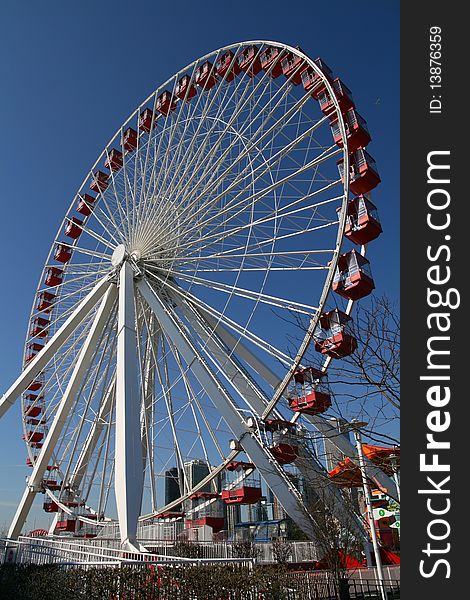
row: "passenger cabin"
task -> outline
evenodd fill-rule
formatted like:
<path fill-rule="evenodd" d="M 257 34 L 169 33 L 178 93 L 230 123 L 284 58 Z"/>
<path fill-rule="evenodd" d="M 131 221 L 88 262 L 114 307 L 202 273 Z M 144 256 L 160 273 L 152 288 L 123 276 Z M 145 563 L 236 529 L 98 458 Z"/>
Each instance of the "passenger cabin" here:
<path fill-rule="evenodd" d="M 206 61 L 196 69 L 195 82 L 199 86 L 206 91 L 210 89 L 215 85 L 216 81 L 216 72 L 213 65 L 210 61 Z"/>
<path fill-rule="evenodd" d="M 334 309 L 321 315 L 319 321 L 320 329 L 314 333 L 315 347 L 316 351 L 333 358 L 343 358 L 353 353 L 357 347 L 357 342 L 351 329 L 351 317 L 338 309 Z"/>
<path fill-rule="evenodd" d="M 77 519 L 64 519 L 66 520 L 57 521 L 56 528 L 57 531 L 62 532 L 75 532 L 77 523 Z"/>
<path fill-rule="evenodd" d="M 155 116 L 154 112 L 150 108 L 146 108 L 140 115 L 138 125 L 139 129 L 147 133 L 149 133 L 156 125 Z"/>
<path fill-rule="evenodd" d="M 361 195 L 366 194 L 376 187 L 381 181 L 378 172 L 375 161 L 364 148 L 360 148 L 350 154 L 350 191 L 355 195 Z M 344 182 L 344 169 L 343 158 L 337 163 L 340 176 Z"/>
<path fill-rule="evenodd" d="M 33 319 L 30 331 L 30 337 L 39 337 L 43 338 L 48 336 L 48 327 L 50 322 L 49 320 L 39 316 L 37 316 Z"/>
<path fill-rule="evenodd" d="M 233 52 L 230 50 L 221 55 L 216 62 L 216 70 L 218 75 L 224 79 L 229 82 L 233 80 L 240 72 L 241 70 Z"/>
<path fill-rule="evenodd" d="M 354 102 L 351 91 L 339 78 L 335 78 L 332 83 L 333 91 L 338 103 L 340 110 L 342 114 L 346 113 L 349 109 L 354 108 Z M 336 117 L 335 105 L 331 96 L 327 89 L 324 89 L 318 96 L 319 107 L 322 112 L 332 120 Z"/>
<path fill-rule="evenodd" d="M 259 54 L 259 47 L 253 45 L 246 48 L 239 54 L 237 59 L 240 70 L 246 73 L 249 77 L 253 77 L 257 75 L 261 70 L 261 62 Z"/>
<path fill-rule="evenodd" d="M 188 101 L 192 98 L 197 94 L 197 90 L 195 85 L 191 81 L 191 77 L 187 74 L 186 74 L 177 82 L 175 90 L 175 94 L 179 99 L 183 100 Z"/>
<path fill-rule="evenodd" d="M 99 170 L 93 174 L 92 181 L 90 185 L 90 189 L 95 192 L 103 193 L 107 188 L 109 184 L 109 175 L 103 171 Z"/>
<path fill-rule="evenodd" d="M 192 518 L 186 519 L 185 526 L 186 524 L 186 528 L 197 528 L 205 526 L 211 527 L 214 533 L 218 533 L 218 532 L 223 530 L 225 523 L 224 517 L 202 516 L 204 517 Z"/>
<path fill-rule="evenodd" d="M 360 487 L 362 484 L 362 476 L 359 467 L 353 463 L 348 456 L 344 460 L 340 461 L 336 467 L 328 473 L 329 479 L 339 487 L 348 488 Z"/>
<path fill-rule="evenodd" d="M 322 77 L 316 73 L 311 66 L 307 66 L 301 73 L 301 80 L 305 91 L 309 92 L 314 99 L 318 99 L 319 95 L 326 90 L 326 86 Z M 321 58 L 318 58 L 314 60 L 315 65 L 319 68 L 327 80 L 331 83 L 333 82 L 333 72 Z"/>
<path fill-rule="evenodd" d="M 364 118 L 356 112 L 355 108 L 351 108 L 344 113 L 344 120 L 346 131 L 348 153 L 353 152 L 359 148 L 367 146 L 371 142 L 371 137 L 367 127 L 367 124 Z M 331 121 L 331 128 L 334 141 L 336 145 L 342 148 L 344 145 L 340 129 L 338 115 Z"/>
<path fill-rule="evenodd" d="M 344 236 L 352 242 L 359 245 L 364 245 L 374 240 L 382 233 L 382 229 L 379 218 L 376 206 L 370 201 L 368 197 L 364 195 L 360 195 L 350 200 L 347 207 L 347 215 L 344 233 Z"/>
<path fill-rule="evenodd" d="M 55 299 L 55 295 L 47 291 L 43 291 L 38 294 L 38 299 L 36 309 L 41 312 L 48 313 L 52 312 L 53 304 Z"/>
<path fill-rule="evenodd" d="M 79 202 L 77 206 L 77 212 L 85 216 L 89 216 L 93 210 L 96 198 L 89 194 L 85 193 L 79 197 Z M 107 165 L 109 159 L 108 158 L 104 166 L 108 166 Z M 111 151 L 114 152 L 114 149 Z M 111 153 L 109 156 L 111 157 Z M 114 170 L 116 169 L 111 169 Z"/>
<path fill-rule="evenodd" d="M 259 501 L 262 497 L 261 481 L 259 475 L 255 473 L 255 464 L 241 461 L 234 461 L 225 467 L 229 474 L 228 480 L 226 488 L 222 492 L 221 497 L 225 504 L 246 505 L 253 504 Z"/>
<path fill-rule="evenodd" d="M 302 71 L 306 68 L 306 64 L 304 59 L 297 55 L 289 52 L 282 58 L 281 63 L 282 71 L 288 80 L 295 85 L 299 85 L 302 80 Z M 301 51 L 300 47 L 297 49 Z"/>
<path fill-rule="evenodd" d="M 165 90 L 157 97 L 155 107 L 156 111 L 166 116 L 172 112 L 176 109 L 176 104 L 175 97 L 167 90 Z"/>
<path fill-rule="evenodd" d="M 282 49 L 277 47 L 272 46 L 268 46 L 260 53 L 261 68 L 269 74 L 272 78 L 276 78 L 283 73 L 281 59 L 285 54 Z"/>
<path fill-rule="evenodd" d="M 42 441 L 44 437 L 44 433 L 39 431 L 29 431 L 25 433 L 27 434 L 23 434 L 23 439 L 30 443 L 37 443 Z"/>
<path fill-rule="evenodd" d="M 288 391 L 288 397 L 289 407 L 295 412 L 303 414 L 316 415 L 325 412 L 331 405 L 331 396 L 327 380 L 327 374 L 314 367 L 306 367 L 295 371 L 293 379 L 293 384 Z"/>
<path fill-rule="evenodd" d="M 59 511 L 59 506 L 53 501 L 49 498 L 48 498 L 44 501 L 43 506 L 43 508 L 45 512 L 50 513 L 55 513 Z"/>
<path fill-rule="evenodd" d="M 121 151 L 115 148 L 112 148 L 109 153 L 104 164 L 105 168 L 106 168 L 113 172 L 117 172 L 122 168 L 123 164 L 123 155 Z"/>
<path fill-rule="evenodd" d="M 39 406 L 41 405 L 33 403 L 37 400 L 37 396 L 31 395 L 27 395 L 25 399 L 29 397 L 28 401 L 32 403 L 24 408 L 24 416 L 27 417 L 37 417 L 41 414 L 42 410 L 42 406 Z"/>
<path fill-rule="evenodd" d="M 123 136 L 123 146 L 125 151 L 129 152 L 133 151 L 137 148 L 138 142 L 138 136 L 137 131 L 130 127 L 124 131 Z"/>
<path fill-rule="evenodd" d="M 41 343 L 35 342 L 30 342 L 27 347 L 25 362 L 28 362 L 32 360 L 44 347 L 45 346 Z"/>
<path fill-rule="evenodd" d="M 63 280 L 63 270 L 59 268 L 55 267 L 50 267 L 46 269 L 45 280 L 45 284 L 51 287 L 57 286 L 61 284 Z"/>
<path fill-rule="evenodd" d="M 29 385 L 27 389 L 29 391 L 38 391 L 44 384 L 44 378 L 40 376 L 37 377 L 37 378 L 32 381 Z"/>
<path fill-rule="evenodd" d="M 184 512 L 175 512 L 167 511 L 169 512 L 164 512 L 156 514 L 155 517 L 157 519 L 173 519 L 171 520 L 183 518 L 185 514 Z"/>
<path fill-rule="evenodd" d="M 334 292 L 349 300 L 358 300 L 370 294 L 375 287 L 370 268 L 370 264 L 368 260 L 354 249 L 349 252 L 344 254 L 339 257 L 338 264 L 333 280 L 332 288 Z"/>
<path fill-rule="evenodd" d="M 269 450 L 279 464 L 284 465 L 294 462 L 298 456 L 299 452 L 296 433 L 296 424 L 288 421 L 280 419 L 268 419 L 265 423 L 265 430 L 271 434 L 271 442 L 268 447 Z"/>
<path fill-rule="evenodd" d="M 46 486 L 49 490 L 56 491 L 61 489 L 61 484 L 55 479 L 43 479 L 42 483 L 45 488 Z"/>
<path fill-rule="evenodd" d="M 75 217 L 68 220 L 64 233 L 68 237 L 73 239 L 77 239 L 81 235 L 82 231 L 83 220 L 81 220 Z"/>
<path fill-rule="evenodd" d="M 62 243 L 58 243 L 55 248 L 54 257 L 55 260 L 64 264 L 70 261 L 72 254 L 72 248 Z"/>

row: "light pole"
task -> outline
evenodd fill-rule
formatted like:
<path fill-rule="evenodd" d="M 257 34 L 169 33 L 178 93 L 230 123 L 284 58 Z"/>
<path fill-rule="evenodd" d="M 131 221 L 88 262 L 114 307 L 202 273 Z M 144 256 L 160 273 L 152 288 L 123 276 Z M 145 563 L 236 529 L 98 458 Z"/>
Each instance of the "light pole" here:
<path fill-rule="evenodd" d="M 364 496 L 366 507 L 369 517 L 369 522 L 373 548 L 376 561 L 377 572 L 381 593 L 382 599 L 387 600 L 387 595 L 384 584 L 384 577 L 381 559 L 376 530 L 376 523 L 374 517 L 372 506 L 371 494 L 365 468 L 365 464 L 360 429 L 360 428 L 366 424 L 354 421 L 353 421 L 349 424 L 354 434 L 359 461 L 359 467 L 361 472 Z"/>

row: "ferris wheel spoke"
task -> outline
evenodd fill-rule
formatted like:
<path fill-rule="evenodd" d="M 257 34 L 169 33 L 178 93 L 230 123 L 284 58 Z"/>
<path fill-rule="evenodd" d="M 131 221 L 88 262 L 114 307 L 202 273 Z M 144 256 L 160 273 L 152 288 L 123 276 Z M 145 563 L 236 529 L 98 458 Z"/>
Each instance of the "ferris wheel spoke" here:
<path fill-rule="evenodd" d="M 275 356 L 282 364 L 290 366 L 293 360 L 287 355 L 247 329 L 247 327 L 240 325 L 223 313 L 217 310 L 186 290 L 172 284 L 168 281 L 164 281 L 158 280 L 172 291 L 195 306 L 202 310 L 204 315 L 209 315 L 215 319 L 219 323 L 223 323 L 231 330 L 235 332 L 264 351 L 268 355 Z"/>
<path fill-rule="evenodd" d="M 229 209 L 232 210 L 238 206 L 239 211 L 231 215 L 224 221 L 224 225 L 231 221 L 243 211 L 245 206 L 258 202 L 264 198 L 270 193 L 289 182 L 294 178 L 303 173 L 313 168 L 317 165 L 330 159 L 336 156 L 342 151 L 338 148 L 334 149 L 329 148 L 296 171 L 291 173 L 269 185 L 261 190 L 244 198 L 239 199 L 243 194 L 243 190 L 237 194 L 232 200 L 229 206 L 225 210 Z M 211 217 L 204 222 L 205 227 L 213 221 L 221 217 L 217 214 Z M 188 234 L 197 229 L 194 225 L 184 232 Z M 215 202 L 222 199 L 220 194 L 210 201 Z M 254 180 L 259 179 L 265 172 L 265 171 Z M 225 189 L 224 194 L 228 191 Z M 193 219 L 196 215 L 192 215 Z M 201 200 L 202 196 L 198 199 Z"/>
<path fill-rule="evenodd" d="M 109 390 L 114 384 L 115 374 L 114 370 L 109 378 L 112 361 L 109 358 L 114 354 L 116 342 L 114 334 L 116 322 L 116 311 L 114 305 L 104 326 L 101 337 L 98 341 L 88 371 L 84 376 L 82 384 L 76 396 L 75 404 L 69 413 L 77 415 L 79 419 L 78 424 L 71 432 L 72 424 L 71 418 L 68 423 L 69 431 L 65 428 L 63 434 L 63 440 L 69 435 L 73 444 L 67 451 L 69 461 L 64 472 L 62 459 L 56 462 L 62 469 L 63 486 L 68 482 L 70 472 L 72 468 L 72 463 L 76 458 L 78 446 L 83 443 L 81 435 L 86 423 L 90 420 L 87 415 L 92 411 L 92 405 L 93 401 L 97 402 L 98 408 L 94 415 L 92 428 L 101 408 L 102 403 L 107 403 L 105 399 L 109 394 Z M 60 445 L 55 448 L 60 452 Z M 97 359 L 96 365 L 93 363 Z"/>
<path fill-rule="evenodd" d="M 250 187 L 268 172 L 272 171 L 275 165 L 280 165 L 282 160 L 292 149 L 309 136 L 320 126 L 319 123 L 315 123 L 312 127 L 291 141 L 288 146 L 282 146 L 278 152 L 263 161 L 263 163 L 253 169 L 250 162 L 241 172 L 237 174 L 234 180 L 223 192 L 225 195 L 234 188 L 240 185 L 242 181 L 250 177 L 246 186 L 242 188 L 238 195 L 245 191 L 246 187 Z M 200 193 L 198 188 L 201 187 L 203 179 L 200 179 L 201 183 L 192 189 L 192 196 L 196 195 L 195 203 L 198 204 L 201 197 L 205 197 L 208 193 L 210 185 L 215 190 L 227 175 L 227 171 L 223 171 L 215 180 L 210 179 Z M 253 152 L 253 147 L 258 151 L 251 155 L 252 160 L 263 154 L 263 148 L 251 145 L 238 155 L 237 162 L 231 164 L 230 171 L 249 154 Z M 295 175 L 302 173 L 307 165 L 293 164 L 298 167 Z M 312 164 L 310 168 L 320 163 L 311 160 Z M 216 196 L 215 203 L 220 198 Z M 338 148 L 334 148 L 337 154 Z M 197 213 L 191 217 L 197 216 Z M 319 154 L 319 158 L 323 155 Z"/>
<path fill-rule="evenodd" d="M 212 147 L 208 156 L 204 151 L 206 144 L 201 145 L 203 151 L 199 153 L 199 159 L 197 164 L 190 163 L 186 167 L 185 173 L 190 172 L 197 173 L 201 164 L 208 165 L 201 175 L 202 179 L 207 175 L 209 165 L 212 172 L 217 169 L 218 163 L 211 164 L 210 160 L 215 153 L 219 148 L 223 139 L 228 133 L 244 110 L 256 96 L 256 94 L 264 85 L 267 80 L 271 86 L 272 84 L 268 73 L 265 73 L 259 81 L 253 88 L 251 92 L 245 100 L 242 95 L 238 100 L 237 109 L 230 115 L 230 119 L 225 128 L 219 136 L 220 142 Z M 289 85 L 286 83 L 270 98 L 273 103 L 278 93 L 280 97 L 253 135 L 254 136 L 260 132 L 285 99 L 289 91 Z M 299 101 L 297 107 L 292 109 L 283 115 L 276 123 L 278 125 L 289 119 L 301 105 L 305 102 L 307 98 Z M 251 108 L 245 119 L 249 125 L 253 117 L 253 109 L 258 107 L 260 99 L 258 101 L 251 103 Z M 225 150 L 218 160 L 223 162 L 228 155 L 236 142 L 236 138 Z M 183 194 L 191 182 L 191 178 L 185 185 L 184 189 L 175 189 L 176 193 Z M 245 73 L 235 88 L 232 97 L 233 97 L 247 75 Z M 252 126 L 248 125 L 242 130 L 239 135 L 244 136 L 246 132 L 250 130 Z M 226 103 L 220 101 L 220 108 L 223 109 Z M 214 120 L 214 128 L 218 118 L 218 114 Z M 213 128 L 208 131 L 206 138 L 213 130 Z M 180 177 L 181 182 L 185 177 Z M 269 135 L 269 129 L 265 136 Z M 254 140 L 253 144 L 258 143 Z"/>
<path fill-rule="evenodd" d="M 179 176 L 180 181 L 184 180 L 187 173 L 192 173 L 197 170 L 200 163 L 200 157 L 204 152 L 200 153 L 199 148 L 205 149 L 207 138 L 212 132 L 217 123 L 220 118 L 225 106 L 230 105 L 231 99 L 235 97 L 240 87 L 242 87 L 242 94 L 238 101 L 238 108 L 231 117 L 221 137 L 223 137 L 235 121 L 247 104 L 254 96 L 257 90 L 262 88 L 267 77 L 266 72 L 251 92 L 249 86 L 243 86 L 247 76 L 245 73 L 234 86 L 226 86 L 224 89 L 218 85 L 214 94 L 209 95 L 201 93 L 198 98 L 198 102 L 195 107 L 194 113 L 196 113 L 200 99 L 205 97 L 206 103 L 198 123 L 197 129 L 193 132 L 191 144 L 187 152 L 191 152 L 197 141 L 198 152 L 193 154 L 191 160 L 184 165 L 185 168 L 181 175 L 177 172 L 174 174 Z M 219 104 L 219 109 L 214 118 L 212 127 L 207 131 L 205 139 L 201 142 L 199 135 L 201 131 L 206 117 L 222 90 L 225 92 Z M 228 90 L 232 90 L 232 94 L 227 98 Z M 210 153 L 216 152 L 217 148 L 213 148 Z M 183 166 L 183 160 L 179 163 Z M 179 190 L 180 194 L 184 190 Z M 210 155 L 206 158 L 210 159 Z M 170 186 L 173 187 L 171 181 Z M 243 98 L 246 94 L 246 99 Z"/>
<path fill-rule="evenodd" d="M 284 207 L 277 208 L 271 211 L 266 215 L 242 225 L 233 227 L 226 230 L 221 226 L 216 225 L 214 229 L 208 231 L 205 235 L 200 238 L 200 243 L 195 247 L 199 251 L 203 250 L 212 244 L 219 243 L 224 240 L 248 230 L 274 222 L 282 218 L 288 218 L 305 211 L 312 210 L 312 217 L 316 214 L 316 210 L 321 206 L 324 206 L 334 202 L 342 201 L 343 196 L 337 196 L 305 206 L 299 206 L 303 201 L 311 199 L 315 195 L 325 192 L 340 182 L 336 181 L 313 193 L 298 199 L 290 203 Z M 180 251 L 187 249 L 190 256 L 190 244 L 182 242 L 177 246 Z M 218 255 L 227 254 L 246 246 L 241 246 L 223 251 L 217 251 Z M 258 243 L 270 243 L 278 239 L 282 239 L 282 236 L 277 236 Z M 329 226 L 339 223 L 337 218 L 325 224 L 325 226 Z M 307 232 L 309 230 L 299 228 L 299 234 Z"/>
<path fill-rule="evenodd" d="M 192 194 L 197 196 L 180 212 L 180 218 L 186 214 L 185 220 L 180 223 L 180 226 L 184 225 L 187 220 L 193 221 L 202 212 L 203 216 L 209 212 L 210 208 L 218 202 L 225 195 L 240 183 L 241 173 L 235 179 L 228 187 L 224 189 L 222 194 L 217 195 L 208 202 L 202 205 L 204 207 L 192 212 L 192 208 L 201 203 L 201 198 L 208 194 L 207 186 L 199 193 L 197 193 L 197 187 L 192 190 Z M 316 166 L 338 154 L 341 150 L 334 146 L 326 150 L 307 164 L 300 166 L 297 170 L 278 181 L 272 183 L 264 194 L 260 196 L 262 198 L 271 191 L 284 184 L 305 171 Z M 286 149 L 283 149 L 264 163 L 252 171 L 252 180 L 248 181 L 247 187 L 250 187 L 264 176 L 275 164 L 280 162 L 287 153 Z M 224 210 L 233 209 L 234 206 L 239 206 L 240 202 L 233 204 L 243 193 L 246 189 L 246 187 L 239 191 L 236 195 L 224 208 Z M 213 189 L 217 189 L 217 185 L 226 177 L 227 171 L 225 171 L 219 178 L 211 182 Z M 241 201 L 246 203 L 258 199 L 259 193 L 249 196 Z M 291 142 L 291 149 L 304 138 L 306 133 Z M 250 150 L 246 150 L 239 155 L 238 160 L 239 163 L 247 154 Z M 320 125 L 317 122 L 309 131 L 309 135 Z M 247 165 L 242 172 L 245 177 L 249 174 Z M 230 168 L 231 171 L 238 163 L 233 163 Z M 262 169 L 254 178 L 253 175 L 260 169 Z M 333 149 L 330 155 L 326 154 Z"/>
<path fill-rule="evenodd" d="M 232 295 L 236 295 L 247 299 L 303 314 L 311 315 L 318 312 L 318 308 L 286 299 L 268 295 L 260 292 L 256 292 L 231 285 L 227 285 L 220 282 L 209 280 L 175 271 L 169 270 L 169 274 L 185 281 L 206 287 Z M 153 272 L 148 271 L 150 275 Z"/>
<path fill-rule="evenodd" d="M 196 424 L 199 438 L 207 464 L 210 465 L 209 454 L 202 434 L 200 425 L 194 405 L 196 405 L 198 411 L 204 423 L 206 429 L 220 458 L 224 460 L 224 454 L 220 446 L 216 436 L 208 420 L 204 410 L 202 408 L 198 398 L 193 389 L 190 382 L 186 371 L 183 366 L 181 358 L 178 352 L 169 340 L 169 345 L 172 346 L 174 356 L 182 377 L 188 398 L 190 399 L 190 405 L 194 420 Z"/>
<path fill-rule="evenodd" d="M 156 371 L 159 383 L 162 391 L 172 436 L 172 442 L 176 458 L 177 459 L 178 473 L 180 473 L 180 487 L 182 483 L 181 489 L 187 490 L 188 488 L 184 466 L 184 461 L 179 442 L 174 419 L 174 414 L 172 397 L 171 392 L 171 385 L 169 379 L 167 362 L 165 358 L 165 339 L 163 335 L 161 339 L 163 359 L 163 374 L 161 371 L 157 362 L 156 367 Z"/>

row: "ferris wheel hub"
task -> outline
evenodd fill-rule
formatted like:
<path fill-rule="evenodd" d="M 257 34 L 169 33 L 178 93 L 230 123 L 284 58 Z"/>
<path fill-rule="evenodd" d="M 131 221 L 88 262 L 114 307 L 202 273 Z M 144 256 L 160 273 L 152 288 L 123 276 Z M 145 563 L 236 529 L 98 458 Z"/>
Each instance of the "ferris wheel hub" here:
<path fill-rule="evenodd" d="M 125 259 L 126 257 L 126 250 L 124 245 L 123 244 L 119 244 L 114 250 L 111 258 L 111 262 L 114 267 L 116 267 L 120 266 Z"/>

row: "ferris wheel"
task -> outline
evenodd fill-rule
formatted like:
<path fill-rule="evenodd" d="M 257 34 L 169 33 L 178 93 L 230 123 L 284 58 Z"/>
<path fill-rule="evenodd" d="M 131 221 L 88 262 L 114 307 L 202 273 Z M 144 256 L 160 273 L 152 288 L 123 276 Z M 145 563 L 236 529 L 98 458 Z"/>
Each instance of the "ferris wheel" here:
<path fill-rule="evenodd" d="M 327 498 L 340 499 L 340 488 L 311 447 L 311 432 L 330 441 L 342 456 L 356 462 L 356 450 L 327 418 L 331 402 L 326 379 L 329 362 L 354 352 L 356 342 L 349 329 L 352 304 L 374 288 L 364 247 L 382 232 L 369 192 L 380 182 L 375 163 L 365 148 L 371 139 L 364 120 L 357 111 L 350 91 L 321 59 L 311 60 L 301 49 L 270 41 L 249 41 L 225 47 L 196 60 L 167 80 L 132 113 L 99 155 L 70 204 L 47 257 L 34 300 L 25 344 L 23 372 L 0 401 L 0 416 L 21 395 L 24 435 L 31 474 L 8 535 L 17 538 L 38 492 L 45 494 L 44 509 L 55 514 L 55 532 L 76 532 L 82 524 L 118 524 L 123 546 L 137 548 L 137 523 L 153 520 L 185 518 L 189 523 L 222 526 L 210 510 L 216 503 L 249 504 L 260 500 L 262 478 L 292 519 L 312 538 L 314 518 L 292 473 L 295 468 L 313 488 L 326 480 Z M 365 461 L 368 474 L 394 497 L 396 484 L 372 458 Z M 318 352 L 318 366 L 306 365 L 302 362 L 310 343 Z M 169 471 L 174 473 L 177 492 L 170 500 L 165 493 Z M 293 344 L 292 328 L 304 322 L 301 344 Z M 201 477 L 192 476 L 196 465 L 204 466 Z M 351 248 L 342 249 L 345 237 Z"/>

